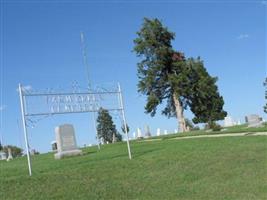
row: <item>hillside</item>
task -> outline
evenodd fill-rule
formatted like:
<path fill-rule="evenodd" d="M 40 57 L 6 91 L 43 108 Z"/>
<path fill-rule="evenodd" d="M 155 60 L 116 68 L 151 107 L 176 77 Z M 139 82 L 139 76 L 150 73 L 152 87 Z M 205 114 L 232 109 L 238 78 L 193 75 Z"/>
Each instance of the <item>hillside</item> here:
<path fill-rule="evenodd" d="M 104 145 L 99 152 L 96 147 L 83 149 L 85 155 L 61 160 L 54 160 L 52 153 L 34 156 L 32 161 L 33 177 L 28 176 L 26 157 L 7 162 L 0 161 L 1 177 L 1 184 L 0 193 L 1 199 L 199 199 L 265 199 L 267 195 L 267 162 L 266 158 L 267 150 L 267 136 L 245 136 L 238 137 L 203 138 L 182 140 L 168 139 L 157 141 L 137 141 L 131 142 L 133 157 L 132 161 L 128 159 L 126 143 Z"/>

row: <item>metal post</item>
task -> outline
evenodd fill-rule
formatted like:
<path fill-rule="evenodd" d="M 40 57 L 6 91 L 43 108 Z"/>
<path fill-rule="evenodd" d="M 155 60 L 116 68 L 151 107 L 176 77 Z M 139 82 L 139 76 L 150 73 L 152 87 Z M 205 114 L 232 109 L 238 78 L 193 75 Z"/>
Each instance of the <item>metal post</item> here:
<path fill-rule="evenodd" d="M 27 156 L 28 164 L 29 173 L 30 177 L 32 175 L 31 164 L 29 149 L 28 139 L 26 123 L 25 118 L 25 111 L 23 95 L 22 93 L 23 93 L 21 84 L 19 84 L 19 90 L 20 100 L 21 110 L 23 126 L 24 134 L 25 143 Z"/>
<path fill-rule="evenodd" d="M 124 109 L 123 98 L 122 96 L 120 84 L 118 82 L 118 91 L 120 107 L 122 112 L 122 116 L 124 125 L 125 132 L 127 141 L 127 145 L 128 149 L 129 159 L 131 159 L 132 158 L 130 146 L 129 141 L 127 126 L 125 115 Z"/>
<path fill-rule="evenodd" d="M 83 32 L 81 32 L 81 44 L 83 56 L 84 63 L 86 70 L 87 79 L 88 85 L 88 89 L 90 93 L 91 91 L 91 86 L 92 86 L 91 84 L 89 71 L 89 67 L 87 58 L 86 49 L 85 40 Z M 93 121 L 96 134 L 96 138 L 98 143 L 98 148 L 100 151 L 100 142 L 97 131 L 96 122 L 95 111 L 94 111 L 93 112 Z M 94 103 L 93 102 L 94 109 L 95 110 L 95 95 L 93 95 L 93 101 Z"/>

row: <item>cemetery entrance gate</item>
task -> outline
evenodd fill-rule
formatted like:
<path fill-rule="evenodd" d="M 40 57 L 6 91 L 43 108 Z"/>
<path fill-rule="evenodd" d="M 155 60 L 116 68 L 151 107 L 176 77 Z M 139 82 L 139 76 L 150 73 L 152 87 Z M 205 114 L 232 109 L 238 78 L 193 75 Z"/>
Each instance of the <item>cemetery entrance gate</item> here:
<path fill-rule="evenodd" d="M 131 152 L 130 147 L 124 106 L 122 93 L 121 89 L 120 84 L 114 89 L 107 90 L 105 89 L 99 89 L 95 91 L 88 90 L 83 92 L 79 91 L 65 92 L 56 92 L 52 91 L 40 92 L 36 92 L 25 89 L 20 83 L 19 85 L 19 90 L 20 102 L 24 135 L 28 165 L 29 175 L 32 176 L 32 169 L 29 149 L 29 145 L 27 125 L 27 120 L 32 117 L 39 116 L 49 116 L 61 114 L 81 113 L 98 112 L 101 107 L 109 111 L 114 111 L 118 112 L 122 120 L 123 125 L 125 132 L 129 159 L 131 159 Z M 113 99 L 113 102 L 108 100 Z"/>

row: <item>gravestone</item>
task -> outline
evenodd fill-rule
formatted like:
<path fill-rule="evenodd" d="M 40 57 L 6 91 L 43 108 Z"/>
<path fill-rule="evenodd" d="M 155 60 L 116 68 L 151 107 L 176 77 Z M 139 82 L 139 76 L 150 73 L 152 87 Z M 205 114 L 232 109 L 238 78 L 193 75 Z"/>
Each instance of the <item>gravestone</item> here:
<path fill-rule="evenodd" d="M 262 118 L 255 114 L 251 114 L 253 115 L 249 115 L 245 117 L 245 120 L 247 124 L 248 122 L 248 127 L 257 127 L 261 126 L 263 122 L 262 119 Z"/>
<path fill-rule="evenodd" d="M 6 154 L 4 151 L 0 151 L 0 160 L 6 160 L 7 159 Z"/>
<path fill-rule="evenodd" d="M 176 129 L 175 128 L 174 133 L 178 133 L 178 130 Z"/>
<path fill-rule="evenodd" d="M 148 125 L 146 125 L 145 128 L 145 136 L 146 138 L 151 137 L 151 134 L 150 129 Z"/>
<path fill-rule="evenodd" d="M 137 133 L 133 132 L 133 138 L 136 139 L 136 134 Z"/>
<path fill-rule="evenodd" d="M 168 134 L 167 130 L 164 130 L 164 135 L 167 135 Z"/>
<path fill-rule="evenodd" d="M 140 128 L 137 128 L 137 138 L 142 138 L 142 133 Z"/>
<path fill-rule="evenodd" d="M 157 131 L 157 136 L 160 136 L 160 128 L 158 128 Z"/>
<path fill-rule="evenodd" d="M 236 125 L 235 124 L 235 123 L 232 118 L 231 116 L 228 116 L 224 118 L 224 127 L 228 127 Z"/>
<path fill-rule="evenodd" d="M 74 129 L 72 125 L 70 124 L 65 124 L 55 128 L 56 139 L 57 147 L 57 152 L 55 155 L 55 159 L 60 159 L 64 157 L 71 156 L 82 155 L 82 151 L 77 148 L 77 146 Z"/>
<path fill-rule="evenodd" d="M 30 155 L 35 156 L 33 155 L 38 155 L 39 153 L 37 150 L 33 149 L 30 151 Z"/>
<path fill-rule="evenodd" d="M 103 138 L 100 138 L 100 144 L 102 145 L 106 144 L 105 143 Z"/>
<path fill-rule="evenodd" d="M 13 158 L 12 153 L 10 148 L 8 148 L 8 156 L 7 161 L 14 159 Z"/>

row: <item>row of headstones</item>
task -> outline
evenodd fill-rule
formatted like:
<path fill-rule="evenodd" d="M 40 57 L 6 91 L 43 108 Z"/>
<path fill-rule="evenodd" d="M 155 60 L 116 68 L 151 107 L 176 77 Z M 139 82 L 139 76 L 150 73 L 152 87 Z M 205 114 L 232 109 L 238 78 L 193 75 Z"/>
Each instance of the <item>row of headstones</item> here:
<path fill-rule="evenodd" d="M 254 114 L 252 115 L 245 116 L 245 121 L 248 125 L 248 127 L 258 127 L 262 125 L 264 121 L 263 120 L 259 115 Z"/>
<path fill-rule="evenodd" d="M 10 148 L 8 148 L 8 156 L 5 155 L 7 154 L 3 151 L 0 151 L 0 160 L 4 160 L 9 161 L 13 159 L 12 153 Z"/>
<path fill-rule="evenodd" d="M 248 127 L 258 127 L 262 125 L 264 121 L 263 118 L 262 119 L 259 115 L 253 114 L 251 115 L 249 115 L 245 116 L 245 121 L 248 125 Z M 241 125 L 241 123 L 239 119 L 237 122 L 233 120 L 231 116 L 228 116 L 224 118 L 224 126 L 227 127 L 237 125 Z"/>
<path fill-rule="evenodd" d="M 66 156 L 82 155 L 82 151 L 78 149 L 75 134 L 74 127 L 70 124 L 65 124 L 55 128 L 56 141 L 52 142 L 52 147 L 55 152 L 55 159 L 60 159 Z M 133 134 L 135 139 L 138 138 L 142 138 L 143 136 L 140 128 L 138 128 L 137 131 L 137 136 L 135 133 Z M 151 135 L 150 129 L 148 125 L 145 128 L 145 133 L 144 137 L 150 137 Z M 161 136 L 161 131 L 159 127 L 157 130 L 157 136 Z M 168 130 L 164 130 L 164 135 L 168 134 Z M 174 132 L 179 132 L 176 130 L 174 130 Z"/>
<path fill-rule="evenodd" d="M 151 133 L 149 127 L 150 126 L 145 126 L 145 130 L 144 137 L 140 128 L 137 128 L 137 135 L 136 132 L 133 132 L 133 137 L 134 139 L 141 138 L 146 137 L 144 138 L 151 137 Z M 160 128 L 157 128 L 156 135 L 158 136 L 162 135 L 161 132 Z M 167 135 L 168 133 L 167 129 L 166 131 L 165 129 L 163 132 L 163 135 Z M 176 133 L 178 133 L 178 130 L 176 129 L 173 131 Z"/>
<path fill-rule="evenodd" d="M 78 149 L 76 140 L 75 136 L 74 127 L 70 124 L 67 124 L 56 127 L 55 131 L 56 135 L 56 144 L 57 153 L 56 153 L 54 158 L 59 159 L 66 156 L 81 155 L 82 151 Z M 257 124 L 260 120 L 258 116 L 251 116 L 246 119 L 248 122 L 252 121 Z M 143 136 L 140 128 L 138 128 L 137 131 L 137 136 L 135 132 L 133 134 L 134 139 L 138 138 L 142 138 Z M 150 137 L 151 135 L 150 129 L 149 126 L 145 126 L 145 133 L 144 137 Z M 158 127 L 156 135 L 159 136 L 161 135 L 161 131 Z M 8 160 L 12 159 L 11 149 L 10 151 Z M 164 135 L 167 135 L 169 131 L 165 130 L 164 131 Z M 175 130 L 173 131 L 176 133 L 179 131 Z"/>
<path fill-rule="evenodd" d="M 75 134 L 74 127 L 70 124 L 65 124 L 55 128 L 56 142 L 52 143 L 52 147 L 55 152 L 55 159 L 60 159 L 64 157 L 69 156 L 82 155 L 82 151 L 78 149 Z M 8 156 L 7 161 L 13 159 L 12 153 L 10 148 L 8 148 Z M 152 135 L 148 126 L 146 126 L 146 132 L 145 137 L 149 137 Z M 138 132 L 137 137 L 141 138 L 142 137 L 142 133 L 140 128 L 138 128 L 137 131 Z M 6 157 L 5 153 L 1 153 L 0 156 L 1 159 L 6 159 Z M 160 134 L 160 130 L 158 127 L 157 132 L 158 137 Z M 164 130 L 164 135 L 168 134 L 167 130 Z M 134 132 L 134 136 L 135 138 L 135 134 Z"/>

